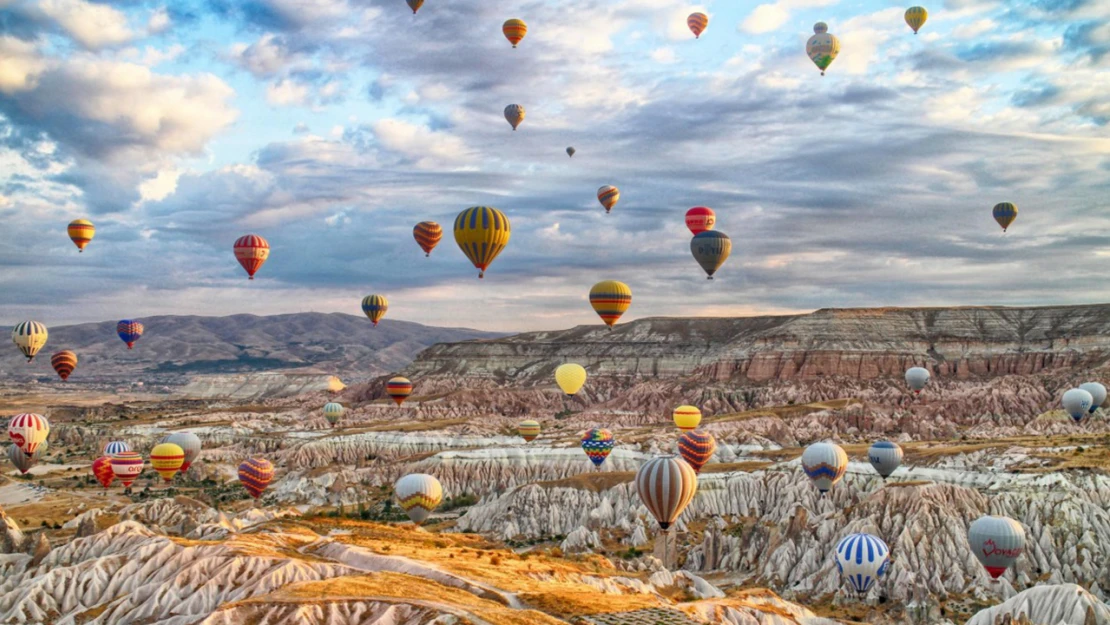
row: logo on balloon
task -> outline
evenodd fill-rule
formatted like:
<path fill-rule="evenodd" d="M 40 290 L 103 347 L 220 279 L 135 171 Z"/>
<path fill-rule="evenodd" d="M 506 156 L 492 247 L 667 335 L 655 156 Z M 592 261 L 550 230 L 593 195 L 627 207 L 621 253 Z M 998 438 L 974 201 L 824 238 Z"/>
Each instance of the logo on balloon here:
<path fill-rule="evenodd" d="M 994 555 L 999 555 L 1016 558 L 1022 554 L 1024 548 L 1005 549 L 999 548 L 993 540 L 994 539 L 988 539 L 983 546 L 983 554 L 988 557 Z"/>
<path fill-rule="evenodd" d="M 12 441 L 15 443 L 16 447 L 23 448 L 25 444 L 25 437 L 21 434 L 17 432 L 9 432 L 9 435 Z"/>

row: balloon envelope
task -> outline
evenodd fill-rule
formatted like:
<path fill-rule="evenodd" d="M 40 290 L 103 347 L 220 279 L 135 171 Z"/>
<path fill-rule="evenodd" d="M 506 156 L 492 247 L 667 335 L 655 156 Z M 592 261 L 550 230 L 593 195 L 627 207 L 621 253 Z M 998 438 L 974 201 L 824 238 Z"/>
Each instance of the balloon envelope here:
<path fill-rule="evenodd" d="M 885 542 L 871 534 L 857 533 L 845 537 L 837 544 L 836 551 L 837 565 L 842 577 L 859 594 L 865 594 L 885 572 L 889 562 L 889 549 Z"/>
<path fill-rule="evenodd" d="M 417 224 L 414 228 L 414 238 L 422 250 L 426 252 L 426 257 L 430 256 L 431 251 L 437 246 L 442 237 L 442 228 L 437 222 L 425 221 Z"/>
<path fill-rule="evenodd" d="M 693 235 L 697 235 L 708 230 L 713 230 L 716 222 L 715 213 L 711 208 L 701 206 L 691 208 L 686 212 L 685 221 L 686 225 Z"/>
<path fill-rule="evenodd" d="M 694 236 L 690 245 L 691 251 L 695 259 L 711 280 L 715 273 L 724 263 L 728 258 L 731 252 L 731 241 L 727 235 L 719 231 L 707 230 Z"/>
<path fill-rule="evenodd" d="M 144 467 L 144 461 L 142 457 L 139 453 L 132 451 L 126 451 L 115 455 L 110 458 L 110 463 L 114 476 L 118 479 L 125 488 L 129 487 L 142 472 Z"/>
<path fill-rule="evenodd" d="M 696 12 L 689 15 L 687 19 L 687 25 L 696 38 L 700 38 L 700 34 L 704 31 L 708 24 L 708 18 L 704 13 Z"/>
<path fill-rule="evenodd" d="M 21 474 L 25 474 L 45 456 L 48 447 L 48 443 L 44 441 L 35 450 L 34 454 L 26 454 L 21 448 L 14 444 L 8 446 L 8 457 L 12 464 L 19 470 Z"/>
<path fill-rule="evenodd" d="M 507 217 L 494 207 L 478 206 L 466 209 L 457 216 L 454 225 L 454 234 L 457 245 L 479 271 L 479 278 L 484 277 L 484 272 L 507 245 L 511 236 L 511 226 Z"/>
<path fill-rule="evenodd" d="M 191 432 L 173 432 L 164 437 L 161 442 L 174 444 L 181 448 L 184 454 L 184 461 L 180 468 L 181 473 L 187 471 L 192 464 L 197 460 L 202 449 L 202 443 L 200 438 L 195 434 Z"/>
<path fill-rule="evenodd" d="M 992 214 L 997 223 L 1001 226 L 1005 233 L 1008 228 L 1016 219 L 1018 212 L 1016 205 L 1008 202 L 1004 202 L 995 205 L 992 210 Z"/>
<path fill-rule="evenodd" d="M 502 28 L 504 35 L 512 45 L 513 48 L 516 48 L 518 43 L 524 38 L 527 32 L 527 24 L 522 20 L 513 18 L 505 21 Z"/>
<path fill-rule="evenodd" d="M 540 422 L 530 419 L 522 421 L 518 424 L 518 433 L 526 442 L 530 442 L 539 436 L 541 429 Z"/>
<path fill-rule="evenodd" d="M 1096 382 L 1089 382 L 1080 385 L 1078 388 L 1086 391 L 1092 395 L 1092 403 L 1089 411 L 1092 415 L 1106 400 L 1107 396 L 1107 389 L 1103 384 Z"/>
<path fill-rule="evenodd" d="M 640 467 L 635 478 L 636 487 L 640 498 L 664 531 L 674 523 L 693 498 L 697 489 L 697 476 L 693 468 L 682 459 L 674 455 L 653 458 Z"/>
<path fill-rule="evenodd" d="M 868 459 L 872 466 L 884 479 L 890 476 L 901 464 L 904 454 L 903 450 L 898 444 L 888 441 L 878 441 L 871 445 L 868 452 Z"/>
<path fill-rule="evenodd" d="M 257 235 L 249 234 L 241 237 L 234 242 L 233 249 L 236 259 L 248 274 L 248 278 L 252 281 L 255 274 L 267 260 L 270 252 L 270 247 L 266 239 Z"/>
<path fill-rule="evenodd" d="M 678 443 L 679 454 L 696 472 L 700 473 L 701 468 L 710 460 L 716 450 L 715 438 L 707 432 L 694 430 L 686 432 L 680 436 Z"/>
<path fill-rule="evenodd" d="M 509 104 L 504 111 L 504 116 L 515 132 L 519 124 L 525 119 L 525 111 L 524 107 L 518 104 Z"/>
<path fill-rule="evenodd" d="M 569 157 L 573 157 L 573 156 L 576 152 L 576 151 L 574 147 L 567 147 L 566 149 L 566 153 L 567 153 Z"/>
<path fill-rule="evenodd" d="M 587 371 L 580 365 L 572 363 L 566 363 L 558 367 L 555 372 L 555 378 L 557 383 L 560 388 L 566 395 L 571 396 L 575 395 L 583 386 L 587 379 Z"/>
<path fill-rule="evenodd" d="M 101 456 L 92 462 L 91 469 L 95 479 L 105 488 L 109 488 L 114 480 L 115 476 L 111 463 L 110 457 L 106 456 Z"/>
<path fill-rule="evenodd" d="M 822 21 L 814 25 L 815 34 L 809 38 L 806 44 L 806 51 L 808 56 L 821 71 L 822 76 L 839 53 L 840 43 L 835 36 L 827 32 L 828 27 Z"/>
<path fill-rule="evenodd" d="M 610 185 L 605 185 L 599 188 L 597 195 L 599 201 L 605 209 L 608 214 L 620 199 L 620 191 L 616 186 Z"/>
<path fill-rule="evenodd" d="M 818 442 L 807 447 L 802 456 L 802 464 L 804 472 L 813 482 L 820 492 L 826 492 L 845 475 L 848 464 L 848 458 L 846 452 L 838 445 L 827 442 Z"/>
<path fill-rule="evenodd" d="M 399 407 L 411 393 L 413 388 L 412 383 L 406 378 L 398 376 L 391 379 L 386 383 L 386 392 Z"/>
<path fill-rule="evenodd" d="M 919 30 L 925 23 L 928 16 L 928 11 L 923 7 L 916 6 L 908 8 L 903 16 L 906 22 L 912 29 L 915 35 Z"/>
<path fill-rule="evenodd" d="M 90 221 L 82 219 L 78 219 L 73 221 L 68 225 L 67 232 L 72 241 L 78 249 L 80 253 L 95 236 L 95 227 Z"/>
<path fill-rule="evenodd" d="M 398 505 L 404 510 L 416 525 L 422 524 L 442 501 L 443 493 L 441 483 L 434 477 L 427 474 L 409 474 L 399 479 L 395 484 L 394 490 Z"/>
<path fill-rule="evenodd" d="M 630 306 L 632 299 L 631 289 L 624 283 L 612 280 L 606 280 L 595 284 L 590 291 L 589 297 L 590 303 L 595 311 L 609 327 L 613 326 Z"/>
<path fill-rule="evenodd" d="M 272 463 L 265 459 L 255 457 L 247 460 L 239 466 L 238 475 L 240 481 L 253 498 L 258 499 L 274 477 L 274 469 Z"/>
<path fill-rule="evenodd" d="M 180 469 L 185 460 L 184 450 L 176 444 L 163 442 L 157 445 L 153 448 L 150 454 L 150 461 L 152 466 L 166 482 L 170 482 Z"/>
<path fill-rule="evenodd" d="M 334 402 L 330 402 L 325 405 L 323 410 L 326 420 L 332 425 L 336 425 L 344 413 L 344 409 L 341 404 Z"/>
<path fill-rule="evenodd" d="M 74 370 L 78 362 L 76 354 L 70 350 L 66 350 L 55 353 L 51 358 L 51 364 L 58 375 L 63 381 L 67 380 Z"/>
<path fill-rule="evenodd" d="M 698 408 L 688 405 L 683 405 L 674 409 L 672 416 L 675 425 L 679 430 L 686 431 L 695 430 L 702 420 L 702 413 Z"/>
<path fill-rule="evenodd" d="M 582 449 L 593 463 L 597 466 L 603 464 L 616 443 L 611 432 L 605 429 L 595 428 L 588 431 L 584 436 L 581 442 Z"/>
<path fill-rule="evenodd" d="M 132 451 L 131 445 L 124 441 L 111 441 L 105 445 L 103 455 L 110 457 L 117 454 L 128 451 Z"/>
<path fill-rule="evenodd" d="M 931 375 L 929 371 L 922 367 L 912 367 L 906 371 L 905 376 L 906 383 L 915 393 L 919 393 L 927 384 Z"/>
<path fill-rule="evenodd" d="M 44 416 L 34 413 L 24 413 L 13 416 L 10 420 L 8 426 L 8 433 L 10 440 L 26 454 L 33 455 L 38 447 L 47 440 L 50 430 L 50 423 Z"/>
<path fill-rule="evenodd" d="M 407 4 L 412 11 L 415 16 L 418 10 L 423 6 L 424 0 L 406 0 Z"/>
<path fill-rule="evenodd" d="M 126 319 L 117 322 L 117 333 L 121 339 L 126 343 L 128 349 L 132 349 L 134 344 L 142 335 L 145 328 L 141 323 L 131 320 Z"/>
<path fill-rule="evenodd" d="M 983 516 L 971 524 L 968 535 L 968 542 L 973 552 L 992 578 L 997 579 L 1011 566 L 1024 551 L 1026 539 L 1024 530 L 1020 523 L 1009 517 Z"/>
<path fill-rule="evenodd" d="M 379 320 L 384 317 L 388 309 L 388 301 L 383 295 L 372 294 L 363 298 L 361 305 L 362 310 L 367 317 L 371 320 L 375 327 Z"/>
<path fill-rule="evenodd" d="M 1084 417 L 1088 415 L 1093 404 L 1093 397 L 1088 391 L 1077 388 L 1073 388 L 1064 393 L 1062 400 L 1063 407 L 1076 422 L 1081 421 Z"/>
<path fill-rule="evenodd" d="M 48 338 L 48 331 L 45 325 L 36 321 L 25 321 L 18 324 L 13 328 L 11 336 L 13 341 L 27 359 L 29 363 L 46 343 Z"/>

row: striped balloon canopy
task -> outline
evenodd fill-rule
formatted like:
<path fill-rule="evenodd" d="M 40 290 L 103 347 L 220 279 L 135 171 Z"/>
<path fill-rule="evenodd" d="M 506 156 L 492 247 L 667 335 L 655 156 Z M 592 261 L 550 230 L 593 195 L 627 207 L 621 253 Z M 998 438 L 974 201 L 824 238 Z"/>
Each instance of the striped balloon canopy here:
<path fill-rule="evenodd" d="M 75 369 L 78 362 L 77 356 L 74 352 L 67 350 L 55 353 L 51 358 L 51 365 L 62 380 L 65 382 Z"/>
<path fill-rule="evenodd" d="M 126 343 L 128 349 L 132 349 L 134 344 L 142 335 L 145 329 L 142 323 L 131 320 L 125 319 L 117 322 L 117 333 L 121 339 Z"/>
<path fill-rule="evenodd" d="M 431 252 L 438 244 L 442 238 L 443 233 L 442 228 L 438 223 L 430 221 L 425 221 L 417 224 L 414 228 L 413 232 L 414 238 L 422 250 L 426 252 L 426 257 L 429 257 Z"/>
<path fill-rule="evenodd" d="M 392 399 L 399 407 L 409 397 L 412 392 L 413 388 L 411 381 L 404 377 L 398 376 L 389 380 L 386 384 L 386 392 Z"/>
<path fill-rule="evenodd" d="M 1002 227 L 1004 234 L 1010 225 L 1015 221 L 1018 214 L 1018 209 L 1015 204 L 1008 202 L 1003 202 L 995 205 L 992 210 L 992 215 L 995 221 Z"/>
<path fill-rule="evenodd" d="M 253 498 L 258 499 L 274 477 L 274 468 L 271 462 L 263 458 L 253 457 L 240 464 L 238 471 L 238 478 L 248 492 Z"/>
<path fill-rule="evenodd" d="M 586 432 L 581 441 L 581 447 L 588 457 L 599 468 L 610 454 L 615 444 L 615 440 L 612 433 L 608 429 L 595 428 Z"/>
<path fill-rule="evenodd" d="M 696 407 L 688 405 L 683 405 L 674 409 L 672 416 L 675 426 L 682 431 L 690 431 L 696 429 L 702 420 L 702 412 Z"/>
<path fill-rule="evenodd" d="M 13 328 L 11 336 L 13 341 L 27 359 L 28 362 L 32 362 L 34 357 L 46 343 L 48 338 L 48 331 L 45 325 L 36 321 L 25 321 L 18 324 Z"/>
<path fill-rule="evenodd" d="M 372 294 L 363 298 L 361 305 L 362 310 L 367 317 L 371 320 L 373 325 L 377 327 L 378 321 L 384 317 L 388 309 L 388 301 L 383 295 Z"/>
<path fill-rule="evenodd" d="M 923 7 L 917 5 L 906 10 L 904 14 L 904 18 L 908 26 L 910 26 L 915 36 L 925 23 L 928 16 L 928 11 Z"/>
<path fill-rule="evenodd" d="M 21 448 L 14 444 L 8 446 L 8 457 L 11 463 L 24 475 L 41 460 L 44 458 L 48 448 L 48 443 L 44 441 L 35 450 L 34 454 L 27 454 Z"/>
<path fill-rule="evenodd" d="M 336 425 L 344 413 L 344 407 L 340 404 L 336 402 L 330 402 L 325 404 L 323 410 L 325 418 L 331 425 Z"/>
<path fill-rule="evenodd" d="M 731 251 L 731 240 L 726 234 L 713 230 L 707 230 L 694 236 L 690 245 L 692 255 L 707 274 L 707 279 L 712 279 L 717 270 L 723 265 L 730 255 Z"/>
<path fill-rule="evenodd" d="M 443 497 L 443 491 L 440 482 L 433 476 L 426 474 L 409 474 L 399 479 L 394 486 L 395 497 L 398 504 L 408 515 L 414 524 L 419 525 L 424 522 L 441 502 Z"/>
<path fill-rule="evenodd" d="M 248 234 L 237 239 L 233 245 L 233 251 L 236 259 L 248 274 L 248 279 L 253 280 L 256 273 L 268 259 L 270 252 L 270 247 L 266 239 L 258 235 Z"/>
<path fill-rule="evenodd" d="M 640 499 L 657 521 L 661 529 L 665 531 L 675 522 L 693 498 L 697 489 L 697 476 L 693 468 L 684 460 L 672 455 L 653 458 L 640 467 L 635 478 L 635 482 Z"/>
<path fill-rule="evenodd" d="M 110 487 L 115 478 L 115 474 L 111 464 L 111 458 L 107 456 L 101 456 L 92 462 L 91 469 L 95 479 L 106 489 Z"/>
<path fill-rule="evenodd" d="M 616 205 L 620 198 L 620 191 L 616 186 L 610 185 L 604 185 L 598 189 L 597 196 L 598 200 L 605 209 L 607 214 L 610 213 L 612 208 Z"/>
<path fill-rule="evenodd" d="M 607 280 L 597 283 L 590 289 L 589 300 L 592 307 L 610 329 L 629 308 L 632 300 L 632 291 L 625 283 L 613 280 Z"/>
<path fill-rule="evenodd" d="M 142 473 L 144 466 L 144 461 L 142 457 L 138 452 L 130 451 L 125 451 L 111 456 L 110 463 L 114 476 L 118 479 L 125 488 L 129 488 L 136 478 Z"/>
<path fill-rule="evenodd" d="M 678 443 L 679 455 L 699 474 L 701 468 L 710 460 L 717 448 L 715 438 L 707 432 L 694 430 L 686 432 L 679 438 Z"/>
<path fill-rule="evenodd" d="M 518 433 L 526 442 L 530 442 L 538 437 L 541 431 L 541 426 L 538 421 L 529 419 L 522 421 L 518 424 Z"/>
<path fill-rule="evenodd" d="M 503 24 L 502 30 L 504 35 L 512 45 L 515 49 L 519 43 L 525 36 L 528 30 L 526 23 L 521 19 L 507 19 Z"/>
<path fill-rule="evenodd" d="M 709 19 L 704 13 L 696 12 L 689 15 L 687 19 L 687 24 L 692 33 L 695 34 L 695 39 L 700 38 L 700 34 L 706 29 Z"/>
<path fill-rule="evenodd" d="M 475 206 L 467 209 L 459 213 L 454 223 L 454 234 L 457 245 L 479 271 L 479 278 L 483 278 L 486 270 L 508 244 L 511 236 L 511 226 L 507 217 L 500 211 L 495 208 L 486 206 Z"/>
<path fill-rule="evenodd" d="M 131 445 L 124 441 L 111 441 L 106 444 L 103 451 L 103 455 L 109 457 L 123 452 L 132 451 Z"/>
<path fill-rule="evenodd" d="M 857 533 L 844 537 L 835 548 L 837 564 L 842 578 L 856 593 L 863 594 L 869 591 L 878 579 L 885 573 L 890 561 L 888 547 L 885 542 L 873 535 L 864 533 Z"/>
<path fill-rule="evenodd" d="M 828 442 L 818 442 L 809 446 L 804 450 L 801 461 L 804 471 L 821 493 L 825 493 L 844 476 L 848 465 L 848 458 L 846 452 L 838 445 Z"/>
<path fill-rule="evenodd" d="M 92 222 L 84 219 L 78 219 L 71 222 L 67 228 L 67 234 L 78 249 L 80 254 L 88 244 L 94 238 L 96 229 Z"/>
<path fill-rule="evenodd" d="M 697 235 L 708 230 L 713 230 L 716 223 L 715 213 L 712 209 L 702 206 L 697 206 L 689 209 L 686 214 L 685 219 L 686 225 L 693 235 Z"/>
<path fill-rule="evenodd" d="M 183 449 L 176 444 L 163 442 L 157 445 L 153 448 L 150 454 L 150 461 L 152 466 L 159 474 L 167 484 L 171 481 L 181 468 L 185 460 L 185 454 Z"/>
<path fill-rule="evenodd" d="M 26 454 L 33 455 L 38 447 L 47 440 L 50 430 L 50 423 L 44 416 L 34 413 L 24 413 L 13 416 L 10 420 L 8 426 L 8 433 L 10 440 Z"/>
<path fill-rule="evenodd" d="M 161 443 L 170 443 L 176 445 L 182 449 L 184 454 L 184 461 L 180 468 L 181 473 L 187 471 L 190 467 L 197 459 L 202 449 L 202 442 L 198 435 L 191 432 L 174 432 L 167 435 L 162 439 Z"/>

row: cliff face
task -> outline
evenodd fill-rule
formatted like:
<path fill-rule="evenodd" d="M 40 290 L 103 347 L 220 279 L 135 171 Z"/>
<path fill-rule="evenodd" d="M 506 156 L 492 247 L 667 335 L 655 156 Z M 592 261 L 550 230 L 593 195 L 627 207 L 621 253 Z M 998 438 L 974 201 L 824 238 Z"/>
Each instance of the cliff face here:
<path fill-rule="evenodd" d="M 618 325 L 612 332 L 603 326 L 581 326 L 564 331 L 527 333 L 501 339 L 433 345 L 419 355 L 408 371 L 416 377 L 459 376 L 502 382 L 547 381 L 555 366 L 571 360 L 587 366 L 591 374 L 605 376 L 698 377 L 716 380 L 780 381 L 838 376 L 865 380 L 900 375 L 911 365 L 927 365 L 937 376 L 960 378 L 1017 374 L 1102 365 L 1110 354 L 1110 304 L 1081 306 L 1012 308 L 990 307 L 904 309 L 823 309 L 807 315 L 739 318 L 649 318 Z"/>

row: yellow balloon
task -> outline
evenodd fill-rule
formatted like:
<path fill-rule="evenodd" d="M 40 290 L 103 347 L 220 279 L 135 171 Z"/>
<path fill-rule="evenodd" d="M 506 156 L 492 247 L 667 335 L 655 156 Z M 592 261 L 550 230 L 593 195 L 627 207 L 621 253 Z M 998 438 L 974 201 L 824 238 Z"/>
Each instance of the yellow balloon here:
<path fill-rule="evenodd" d="M 928 16 L 928 11 L 923 7 L 915 6 L 906 10 L 904 17 L 907 24 L 912 28 L 915 35 L 917 34 L 919 29 L 925 24 Z"/>
<path fill-rule="evenodd" d="M 570 363 L 561 365 L 557 368 L 555 374 L 556 382 L 566 395 L 573 396 L 582 388 L 586 381 L 587 377 L 587 372 L 583 367 L 577 364 Z"/>
<path fill-rule="evenodd" d="M 511 234 L 511 227 L 508 218 L 500 211 L 494 208 L 485 206 L 467 208 L 459 214 L 454 223 L 454 233 L 457 244 L 464 253 L 479 270 L 479 278 L 483 278 L 485 270 L 508 244 Z"/>
<path fill-rule="evenodd" d="M 673 419 L 677 428 L 684 431 L 690 431 L 696 429 L 702 420 L 702 415 L 699 409 L 693 406 L 683 405 L 675 409 L 673 413 Z"/>

